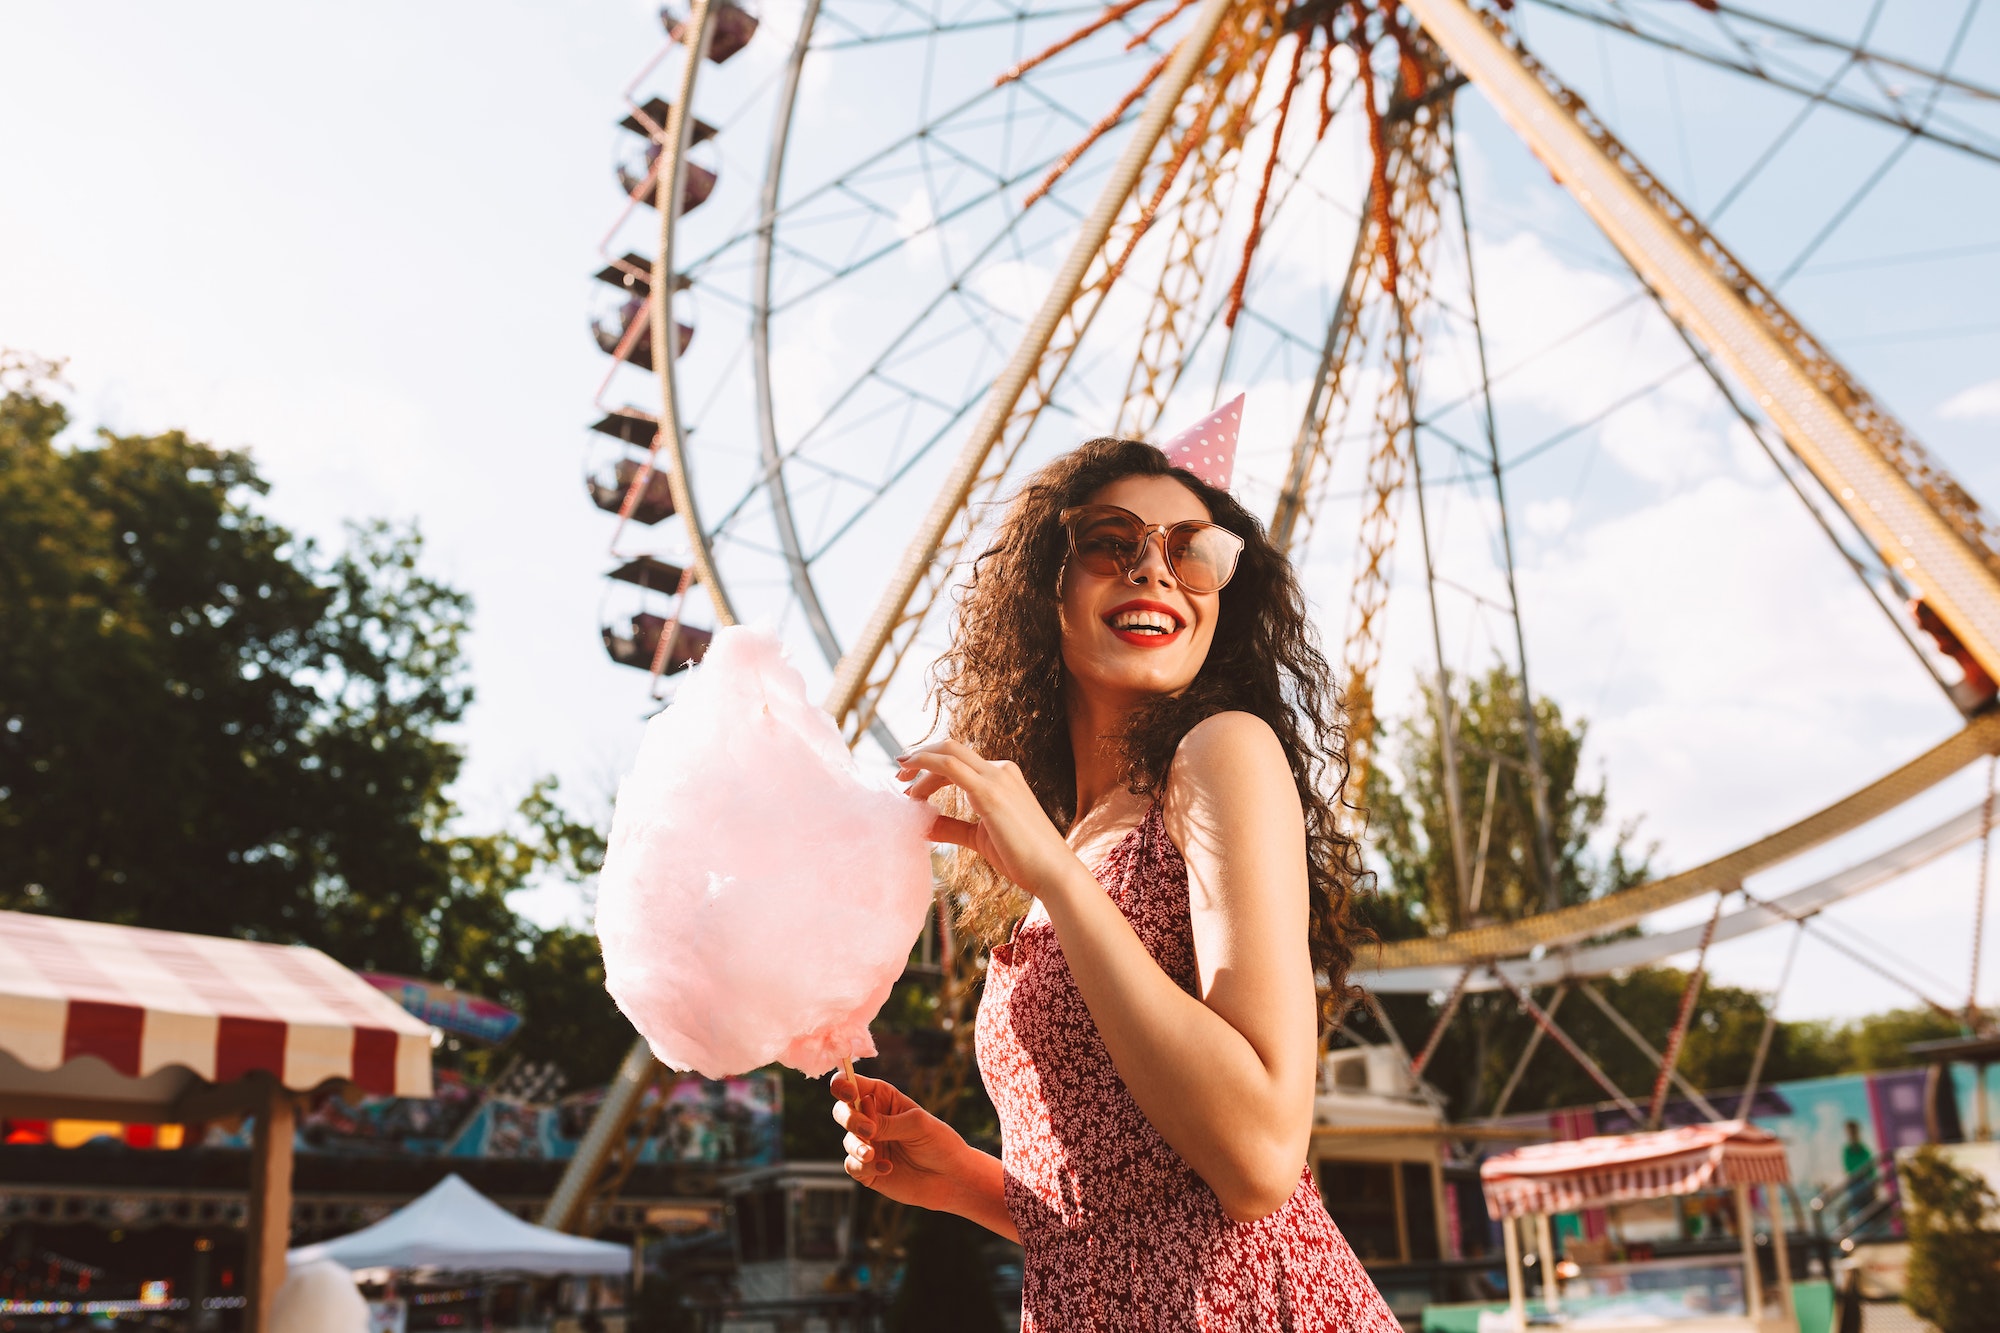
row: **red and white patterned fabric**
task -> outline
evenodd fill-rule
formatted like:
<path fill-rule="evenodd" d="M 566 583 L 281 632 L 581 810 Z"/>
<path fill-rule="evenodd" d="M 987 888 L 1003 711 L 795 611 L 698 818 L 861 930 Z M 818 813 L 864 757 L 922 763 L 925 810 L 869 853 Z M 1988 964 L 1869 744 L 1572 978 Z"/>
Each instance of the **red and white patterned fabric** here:
<path fill-rule="evenodd" d="M 1790 1180 L 1785 1145 L 1771 1133 L 1740 1120 L 1534 1145 L 1490 1158 L 1481 1165 L 1482 1184 L 1490 1215 L 1499 1218 L 1556 1213 L 1642 1199 L 1666 1197 L 1740 1185 L 1780 1184 Z"/>
<path fill-rule="evenodd" d="M 1122 1083 L 1075 983 L 1052 925 L 1038 911 L 991 957 L 976 1026 L 979 1064 L 1002 1127 L 1006 1201 L 1025 1248 L 1022 1333 L 1115 1333 L 1198 1329 L 1208 1333 L 1400 1333 L 1398 1323 L 1333 1223 L 1304 1165 L 1291 1198 L 1277 1212 L 1250 1224 L 1227 1218 L 1215 1194 L 1160 1137 Z M 1168 837 L 1157 804 L 1095 872 L 1162 969 L 1191 994 L 1197 988 L 1186 866 Z"/>
<path fill-rule="evenodd" d="M 350 1080 L 369 1092 L 401 1096 L 431 1096 L 430 1028 L 348 969 L 318 950 L 0 911 L 0 1050 L 30 1070 L 51 1071 L 83 1056 L 96 1056 L 117 1073 L 139 1079 L 176 1065 L 211 1083 L 224 1083 L 254 1072 L 267 1072 L 293 1090 L 309 1090 L 332 1078 Z"/>

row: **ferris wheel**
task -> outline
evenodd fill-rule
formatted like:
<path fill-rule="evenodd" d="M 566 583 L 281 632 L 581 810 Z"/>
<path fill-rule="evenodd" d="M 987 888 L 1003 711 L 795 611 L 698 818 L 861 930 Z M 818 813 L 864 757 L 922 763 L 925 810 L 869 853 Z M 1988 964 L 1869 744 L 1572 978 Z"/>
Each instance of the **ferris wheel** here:
<path fill-rule="evenodd" d="M 1299 563 L 1338 653 L 1357 767 L 1366 767 L 1395 634 L 1424 684 L 1413 698 L 1448 719 L 1469 656 L 1485 651 L 1530 678 L 1509 491 L 1517 468 L 1671 384 L 1708 399 L 1774 469 L 1924 673 L 1968 724 L 1917 759 L 1753 845 L 1613 898 L 1494 920 L 1480 915 L 1472 866 L 1484 769 L 1440 734 L 1458 895 L 1438 936 L 1388 946 L 1370 986 L 1459 994 L 1539 980 L 1513 963 L 1713 893 L 1718 915 L 1699 943 L 1789 915 L 1724 916 L 1721 894 L 1749 875 L 1864 824 L 2000 748 L 2000 535 L 1978 504 L 1788 307 L 1783 290 L 1904 161 L 2000 182 L 2000 36 L 1974 3 L 1950 8 L 1921 39 L 1885 31 L 1881 3 L 1796 20 L 1713 0 L 1120 0 L 1107 6 L 1052 0 L 812 0 L 754 15 L 733 0 L 695 0 L 630 92 L 628 206 L 606 241 L 605 279 L 623 301 L 597 334 L 613 365 L 602 388 L 597 503 L 661 535 L 652 546 L 618 544 L 620 586 L 648 603 L 605 630 L 612 656 L 662 679 L 699 654 L 710 626 L 753 620 L 775 626 L 856 744 L 891 752 L 926 732 L 924 673 L 946 639 L 953 590 L 998 500 L 1039 463 L 1094 434 L 1160 438 L 1242 389 L 1252 396 L 1237 489 Z M 1589 226 L 1608 299 L 1530 342 L 1498 335 L 1534 297 L 1489 271 L 1489 210 L 1477 164 L 1524 145 Z M 1679 348 L 1667 373 L 1604 386 L 1600 409 L 1546 422 L 1538 441 L 1503 440 L 1496 386 L 1574 357 L 1642 319 Z M 1756 116 L 1720 127 L 1675 115 L 1678 143 L 1621 136 L 1613 56 L 1677 92 L 1737 80 L 1757 91 Z M 1759 227 L 1781 234 L 1778 271 L 1758 274 L 1729 244 L 1736 202 L 1782 174 L 1831 125 L 1873 155 L 1833 189 L 1762 198 Z M 1736 172 L 1706 209 L 1690 203 L 1689 134 Z M 1551 864 L 1532 712 L 1524 718 L 1543 865 Z"/>

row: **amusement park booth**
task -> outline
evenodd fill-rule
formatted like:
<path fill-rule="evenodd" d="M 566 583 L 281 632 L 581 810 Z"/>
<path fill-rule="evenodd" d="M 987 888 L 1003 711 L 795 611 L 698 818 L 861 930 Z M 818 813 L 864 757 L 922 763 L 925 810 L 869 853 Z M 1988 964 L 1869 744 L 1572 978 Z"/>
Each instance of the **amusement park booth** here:
<path fill-rule="evenodd" d="M 747 1301 L 778 1301 L 811 1298 L 824 1292 L 850 1251 L 856 1188 L 840 1162 L 797 1162 L 744 1172 L 723 1182 L 741 1296 Z"/>
<path fill-rule="evenodd" d="M 285 1277 L 296 1105 L 303 1095 L 335 1087 L 393 1096 L 428 1097 L 432 1091 L 430 1028 L 361 978 L 318 950 L 0 911 L 0 1117 L 182 1125 L 252 1116 L 254 1128 L 246 1243 L 244 1333 L 271 1333 L 270 1305 Z"/>
<path fill-rule="evenodd" d="M 1491 1157 L 1480 1168 L 1488 1212 L 1501 1225 L 1510 1307 L 1479 1316 L 1480 1333 L 1526 1330 L 1529 1320 L 1521 1234 L 1525 1225 L 1530 1235 L 1541 1300 L 1534 1322 L 1578 1329 L 1657 1330 L 1674 1333 L 1797 1333 L 1789 1259 L 1777 1188 L 1790 1181 L 1785 1147 L 1775 1136 L 1744 1121 L 1725 1121 L 1664 1130 L 1534 1145 Z M 1726 1190 L 1733 1198 L 1740 1253 L 1592 1263 L 1557 1258 L 1552 1241 L 1553 1215 Z M 1775 1243 L 1775 1290 L 1766 1292 L 1758 1252 L 1752 1194 L 1763 1186 Z"/>
<path fill-rule="evenodd" d="M 1388 1045 L 1360 1045 L 1328 1051 L 1322 1061 L 1309 1154 L 1314 1178 L 1332 1216 L 1358 1257 L 1370 1267 L 1427 1262 L 1449 1257 L 1449 1231 L 1443 1183 L 1444 1118 L 1438 1108 L 1423 1096 L 1404 1055 Z"/>

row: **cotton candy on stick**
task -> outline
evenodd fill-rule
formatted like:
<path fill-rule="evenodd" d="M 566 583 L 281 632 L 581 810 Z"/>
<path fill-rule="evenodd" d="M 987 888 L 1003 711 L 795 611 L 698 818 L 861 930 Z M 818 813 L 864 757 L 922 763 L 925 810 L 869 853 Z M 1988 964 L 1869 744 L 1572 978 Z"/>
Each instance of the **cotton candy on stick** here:
<path fill-rule="evenodd" d="M 685 678 L 672 705 L 649 722 L 635 764 L 619 791 L 597 901 L 597 924 L 609 992 L 664 1064 L 718 1079 L 779 1061 L 815 1078 L 848 1059 L 877 1053 L 867 1028 L 903 969 L 932 902 L 928 806 L 865 779 L 828 715 L 812 703 L 773 635 L 732 626 L 717 633 L 701 665 Z"/>

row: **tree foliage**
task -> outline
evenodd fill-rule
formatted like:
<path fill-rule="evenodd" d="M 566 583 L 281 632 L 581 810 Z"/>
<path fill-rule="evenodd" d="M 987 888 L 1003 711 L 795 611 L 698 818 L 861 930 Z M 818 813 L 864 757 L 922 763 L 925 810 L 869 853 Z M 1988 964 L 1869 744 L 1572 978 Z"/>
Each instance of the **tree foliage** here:
<path fill-rule="evenodd" d="M 1975 1333 L 2000 1324 L 2000 1200 L 1982 1176 L 1959 1167 L 1935 1146 L 1922 1147 L 1898 1168 L 1910 1240 L 1904 1299 L 1912 1311 L 1945 1333 Z"/>
<path fill-rule="evenodd" d="M 1476 853 L 1480 823 L 1490 818 L 1479 914 L 1474 918 L 1460 898 L 1443 795 L 1443 767 L 1435 714 L 1427 711 L 1384 727 L 1384 760 L 1368 776 L 1367 808 L 1381 875 L 1363 911 L 1385 939 L 1409 938 L 1459 927 L 1471 920 L 1514 920 L 1545 909 L 1547 894 L 1527 773 L 1527 743 L 1518 678 L 1502 666 L 1470 683 L 1455 717 L 1467 846 Z M 1587 722 L 1566 717 L 1550 699 L 1536 699 L 1535 712 L 1551 819 L 1557 903 L 1568 906 L 1631 887 L 1650 877 L 1650 850 L 1636 847 L 1634 827 L 1607 829 L 1607 784 L 1581 778 Z M 1532 1037 L 1535 1024 L 1508 994 L 1468 994 L 1424 1076 L 1444 1093 L 1455 1117 L 1489 1115 Z M 1696 1088 L 1735 1088 L 1746 1082 L 1767 1014 L 1764 996 L 1709 982 L 1700 992 L 1677 1068 Z M 1620 1090 L 1643 1107 L 1651 1093 L 1658 1066 L 1587 993 L 1573 988 L 1560 1002 L 1557 1020 Z M 1688 977 L 1682 970 L 1658 966 L 1594 981 L 1596 992 L 1656 1050 L 1666 1045 Z M 1543 1040 L 1506 1106 L 1520 1112 L 1605 1101 L 1606 1092 L 1554 1042 Z M 1765 1081 L 1835 1072 L 1827 1028 L 1779 1024 L 1761 1077 Z M 1426 1040 L 1444 997 L 1383 996 L 1391 1021 L 1411 1044 Z M 1490 817 L 1484 806 L 1490 768 L 1495 795 Z M 1535 999 L 1546 1008 L 1557 1000 L 1546 989 Z M 1364 1017 L 1356 1029 L 1380 1040 Z"/>
<path fill-rule="evenodd" d="M 1387 888 L 1370 903 L 1371 922 L 1385 939 L 1405 938 L 1467 925 L 1468 913 L 1459 892 L 1444 794 L 1442 753 L 1435 711 L 1426 708 L 1384 727 L 1380 745 L 1383 760 L 1368 773 L 1366 796 L 1372 848 L 1383 864 Z M 1478 916 L 1483 920 L 1512 920 L 1545 909 L 1548 873 L 1541 863 L 1528 770 L 1528 741 L 1518 678 L 1502 665 L 1473 680 L 1455 711 L 1460 793 L 1471 879 L 1482 823 L 1488 828 Z M 1557 903 L 1568 906 L 1639 883 L 1648 876 L 1647 853 L 1634 848 L 1631 827 L 1606 835 L 1607 785 L 1582 783 L 1581 764 L 1588 723 L 1566 719 L 1556 704 L 1544 697 L 1535 701 L 1535 717 L 1550 816 Z M 1495 795 L 1489 817 L 1485 799 L 1490 776 Z"/>
<path fill-rule="evenodd" d="M 545 874 L 587 875 L 601 851 L 600 835 L 562 810 L 552 782 L 536 786 L 506 830 L 466 836 L 449 793 L 464 758 L 448 733 L 472 700 L 463 656 L 471 599 L 426 573 L 415 528 L 361 523 L 335 553 L 293 535 L 258 508 L 267 487 L 247 453 L 213 448 L 176 431 L 65 443 L 70 416 L 51 391 L 18 378 L 0 398 L 0 908 L 318 946 L 349 965 L 452 981 L 524 1008 L 523 1053 L 543 1048 L 587 1079 L 608 1073 L 630 1035 L 603 994 L 594 940 L 570 931 L 538 931 L 510 910 L 506 895 Z"/>

